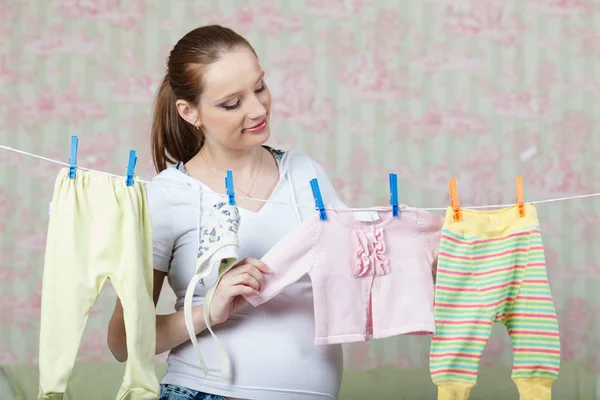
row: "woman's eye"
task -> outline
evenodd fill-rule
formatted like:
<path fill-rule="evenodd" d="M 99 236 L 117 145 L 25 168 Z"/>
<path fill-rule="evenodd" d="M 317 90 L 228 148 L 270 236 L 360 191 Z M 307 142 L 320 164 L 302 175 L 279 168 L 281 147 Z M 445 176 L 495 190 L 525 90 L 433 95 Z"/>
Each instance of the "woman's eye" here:
<path fill-rule="evenodd" d="M 226 103 L 221 105 L 224 109 L 229 110 L 233 110 L 239 107 L 242 101 L 238 100 L 236 102 L 232 104 Z M 266 85 L 263 81 L 261 85 L 259 88 L 255 89 L 255 93 L 259 93 L 263 92 L 266 88 Z"/>
<path fill-rule="evenodd" d="M 222 107 L 228 110 L 232 110 L 238 107 L 240 103 L 239 100 L 236 103 L 232 104 L 223 104 Z"/>

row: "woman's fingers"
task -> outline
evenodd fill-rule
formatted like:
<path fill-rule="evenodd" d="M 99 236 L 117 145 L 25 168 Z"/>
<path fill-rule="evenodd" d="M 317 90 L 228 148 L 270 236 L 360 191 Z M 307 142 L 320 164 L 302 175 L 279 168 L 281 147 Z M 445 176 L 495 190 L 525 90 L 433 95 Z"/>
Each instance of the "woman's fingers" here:
<path fill-rule="evenodd" d="M 251 287 L 243 285 L 237 285 L 232 287 L 231 299 L 232 298 L 234 298 L 238 296 L 254 296 L 258 294 L 258 291 L 254 289 Z"/>
<path fill-rule="evenodd" d="M 250 257 L 248 257 L 244 259 L 237 265 L 241 266 L 250 264 L 254 266 L 260 271 L 264 274 L 268 274 L 272 272 L 265 263 L 260 260 Z"/>
<path fill-rule="evenodd" d="M 246 272 L 240 273 L 227 279 L 227 286 L 231 287 L 239 285 L 243 285 L 248 286 L 258 291 L 262 288 L 262 276 L 259 272 L 257 277 L 257 271 L 252 272 L 254 273 Z"/>
<path fill-rule="evenodd" d="M 251 258 L 246 258 L 235 267 L 228 271 L 222 279 L 227 280 L 233 279 L 232 284 L 240 284 L 238 276 L 248 275 L 256 281 L 258 286 L 251 284 L 249 285 L 260 291 L 264 283 L 264 271 L 270 272 L 264 263 L 259 260 Z M 240 279 L 246 279 L 245 277 Z"/>

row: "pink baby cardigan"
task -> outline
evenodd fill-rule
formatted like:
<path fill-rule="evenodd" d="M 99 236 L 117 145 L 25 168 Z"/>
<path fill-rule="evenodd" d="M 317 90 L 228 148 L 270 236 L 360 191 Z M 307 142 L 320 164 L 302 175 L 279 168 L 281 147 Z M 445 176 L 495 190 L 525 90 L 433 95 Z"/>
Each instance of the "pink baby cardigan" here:
<path fill-rule="evenodd" d="M 315 323 L 315 344 L 328 344 L 367 341 L 371 334 L 374 339 L 404 334 L 435 334 L 434 309 L 434 278 L 443 218 L 425 211 L 407 208 L 402 206 L 398 217 L 394 217 L 390 211 L 376 211 L 380 218 L 375 221 L 362 221 L 355 218 L 353 212 L 327 210 L 328 219 L 322 222 L 317 215 L 305 221 L 280 240 L 261 260 L 274 272 L 264 275 L 264 286 L 258 295 L 247 296 L 246 300 L 255 307 L 267 301 L 306 274 L 310 276 L 313 288 Z"/>

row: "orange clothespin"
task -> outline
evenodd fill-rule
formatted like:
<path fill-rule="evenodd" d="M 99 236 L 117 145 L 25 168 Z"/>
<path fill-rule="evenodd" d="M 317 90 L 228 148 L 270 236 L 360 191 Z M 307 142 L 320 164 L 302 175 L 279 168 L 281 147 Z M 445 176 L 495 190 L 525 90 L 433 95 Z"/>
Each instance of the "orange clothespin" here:
<path fill-rule="evenodd" d="M 519 211 L 520 216 L 523 217 L 525 216 L 524 197 L 523 187 L 522 176 L 517 176 L 516 179 L 516 199 Z"/>
<path fill-rule="evenodd" d="M 449 190 L 451 205 L 453 209 L 454 215 L 454 221 L 458 222 L 462 220 L 460 209 L 460 205 L 456 183 L 456 179 L 452 178 L 449 182 Z"/>

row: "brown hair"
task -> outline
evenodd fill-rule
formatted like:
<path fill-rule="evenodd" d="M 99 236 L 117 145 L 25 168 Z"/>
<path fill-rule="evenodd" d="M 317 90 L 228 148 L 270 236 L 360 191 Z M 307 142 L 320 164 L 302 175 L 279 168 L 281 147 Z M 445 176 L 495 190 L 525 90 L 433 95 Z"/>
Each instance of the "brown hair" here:
<path fill-rule="evenodd" d="M 240 46 L 245 46 L 255 52 L 247 40 L 231 29 L 217 25 L 210 25 L 197 28 L 189 32 L 179 40 L 171 51 L 167 61 L 167 70 L 158 91 L 154 107 L 151 131 L 151 145 L 154 164 L 158 173 L 167 168 L 167 162 L 172 164 L 178 161 L 187 162 L 200 150 L 204 143 L 204 134 L 202 129 L 197 129 L 180 116 L 176 107 L 176 100 L 180 99 L 197 106 L 203 90 L 202 72 L 204 67 L 219 60 L 226 53 Z"/>

